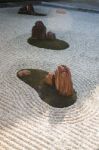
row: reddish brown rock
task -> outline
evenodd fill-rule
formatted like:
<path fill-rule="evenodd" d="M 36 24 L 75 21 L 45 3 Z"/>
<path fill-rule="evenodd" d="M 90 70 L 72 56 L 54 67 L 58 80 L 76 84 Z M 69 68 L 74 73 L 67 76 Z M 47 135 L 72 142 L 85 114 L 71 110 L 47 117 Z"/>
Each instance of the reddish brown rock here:
<path fill-rule="evenodd" d="M 32 38 L 34 39 L 38 39 L 42 40 L 45 39 L 52 40 L 56 39 L 56 37 L 55 33 L 51 32 L 51 31 L 46 33 L 46 27 L 43 23 L 42 21 L 37 21 L 35 24 L 35 26 L 33 26 L 32 31 Z"/>
<path fill-rule="evenodd" d="M 30 71 L 25 69 L 26 70 L 22 70 L 17 73 L 18 76 L 21 77 L 29 76 L 31 73 Z"/>
<path fill-rule="evenodd" d="M 58 66 L 54 74 L 50 74 L 50 72 L 46 77 L 46 84 L 50 85 L 50 86 L 54 85 L 56 89 L 60 94 L 60 95 L 67 96 L 72 96 L 73 94 L 73 85 L 71 77 L 70 69 L 67 67 L 63 65 L 59 66 Z"/>
<path fill-rule="evenodd" d="M 52 73 L 48 73 L 46 77 L 45 78 L 45 83 L 51 86 L 53 86 L 54 82 L 54 74 Z"/>
<path fill-rule="evenodd" d="M 32 31 L 32 38 L 34 39 L 38 39 L 43 40 L 41 39 L 46 39 L 46 28 L 42 21 L 37 21 L 35 24 L 35 26 L 33 26 Z"/>
<path fill-rule="evenodd" d="M 55 33 L 54 33 L 50 31 L 49 33 L 48 31 L 46 35 L 46 39 L 52 40 L 57 38 L 56 37 Z"/>
<path fill-rule="evenodd" d="M 63 9 L 58 9 L 57 8 L 56 13 L 62 14 L 66 14 L 66 11 Z"/>

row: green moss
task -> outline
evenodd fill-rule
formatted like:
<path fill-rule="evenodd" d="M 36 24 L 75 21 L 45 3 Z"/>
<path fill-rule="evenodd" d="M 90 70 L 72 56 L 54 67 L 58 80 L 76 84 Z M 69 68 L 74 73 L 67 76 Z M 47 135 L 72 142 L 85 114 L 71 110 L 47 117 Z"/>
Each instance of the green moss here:
<path fill-rule="evenodd" d="M 73 104 L 75 103 L 73 102 L 75 102 L 77 98 L 75 90 L 73 96 L 67 96 L 69 97 L 58 95 L 60 94 L 56 91 L 55 87 L 52 87 L 45 84 L 44 81 L 45 76 L 49 73 L 47 72 L 42 70 L 36 69 L 29 69 L 27 70 L 31 71 L 31 75 L 19 78 L 23 81 L 29 85 L 37 91 L 41 99 L 48 104 L 54 107 L 63 108 L 63 107 L 67 107 Z"/>
<path fill-rule="evenodd" d="M 41 48 L 49 49 L 56 50 L 61 50 L 65 49 L 69 47 L 69 44 L 64 41 L 58 39 L 50 40 L 44 39 L 46 40 L 39 40 L 31 38 L 29 38 L 28 41 L 28 43 L 34 46 Z"/>

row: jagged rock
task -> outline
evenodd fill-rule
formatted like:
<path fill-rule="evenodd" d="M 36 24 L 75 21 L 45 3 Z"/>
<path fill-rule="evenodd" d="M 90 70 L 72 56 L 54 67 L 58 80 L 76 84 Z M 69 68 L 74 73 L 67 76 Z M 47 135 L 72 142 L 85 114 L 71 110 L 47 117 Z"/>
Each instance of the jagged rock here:
<path fill-rule="evenodd" d="M 71 77 L 70 69 L 66 66 L 62 65 L 61 65 L 59 66 L 58 66 L 54 74 L 52 72 L 50 75 L 50 73 L 46 76 L 45 81 L 45 83 L 51 86 L 54 85 L 56 89 L 60 94 L 60 95 L 67 96 L 72 96 L 73 94 L 74 89 L 73 91 L 73 85 Z"/>
<path fill-rule="evenodd" d="M 35 24 L 35 26 L 33 26 L 32 31 L 32 38 L 34 39 L 38 39 L 43 40 L 41 39 L 46 39 L 46 28 L 42 21 L 37 21 Z"/>
<path fill-rule="evenodd" d="M 48 73 L 45 78 L 45 83 L 46 83 L 51 86 L 53 86 L 54 82 L 54 74 L 52 73 Z"/>

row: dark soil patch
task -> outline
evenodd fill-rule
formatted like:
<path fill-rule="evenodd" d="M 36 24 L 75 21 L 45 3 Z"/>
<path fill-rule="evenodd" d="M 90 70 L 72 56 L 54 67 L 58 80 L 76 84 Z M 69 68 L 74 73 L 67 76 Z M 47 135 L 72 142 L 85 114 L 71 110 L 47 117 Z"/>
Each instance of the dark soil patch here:
<path fill-rule="evenodd" d="M 35 12 L 31 13 L 27 13 L 26 11 L 19 11 L 18 14 L 28 15 L 39 16 L 46 16 L 46 14 L 39 13 Z"/>
<path fill-rule="evenodd" d="M 43 40 L 39 40 L 31 38 L 29 38 L 28 41 L 28 43 L 34 46 L 41 48 L 49 49 L 56 50 L 61 50 L 65 49 L 69 47 L 69 44 L 66 42 L 58 39 L 50 40 L 47 39 Z"/>

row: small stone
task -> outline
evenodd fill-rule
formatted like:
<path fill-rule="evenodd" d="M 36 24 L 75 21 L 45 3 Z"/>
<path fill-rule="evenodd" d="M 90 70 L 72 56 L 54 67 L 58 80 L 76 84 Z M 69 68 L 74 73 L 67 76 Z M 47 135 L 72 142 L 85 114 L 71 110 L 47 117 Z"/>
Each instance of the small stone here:
<path fill-rule="evenodd" d="M 21 77 L 29 76 L 31 73 L 29 70 L 22 70 L 18 72 L 18 76 Z"/>
<path fill-rule="evenodd" d="M 56 39 L 56 37 L 55 33 L 54 33 L 50 31 L 48 33 L 47 31 L 46 38 L 47 39 L 52 40 Z"/>
<path fill-rule="evenodd" d="M 65 14 L 66 14 L 66 11 L 63 9 L 58 9 L 57 8 L 56 13 Z"/>

